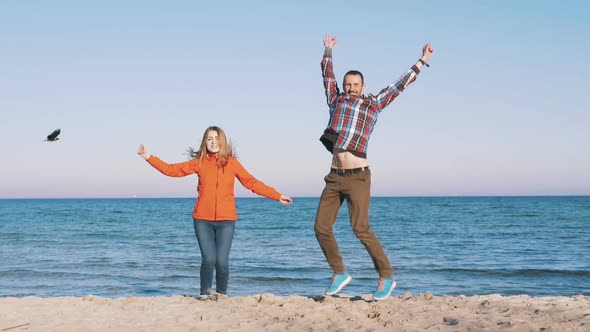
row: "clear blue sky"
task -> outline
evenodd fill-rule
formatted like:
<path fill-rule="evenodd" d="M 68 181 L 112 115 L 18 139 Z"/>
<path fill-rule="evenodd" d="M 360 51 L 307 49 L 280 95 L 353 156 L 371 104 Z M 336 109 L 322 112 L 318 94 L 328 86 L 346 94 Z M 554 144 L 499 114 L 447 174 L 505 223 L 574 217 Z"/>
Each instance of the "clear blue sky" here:
<path fill-rule="evenodd" d="M 435 49 L 430 68 L 381 114 L 369 145 L 368 158 L 373 171 L 372 194 L 376 196 L 486 195 L 549 195 L 590 194 L 590 156 L 589 59 L 590 5 L 585 1 L 367 1 L 25 1 L 0 1 L 0 198 L 62 197 L 195 197 L 197 176 L 178 179 L 162 176 L 135 153 L 141 142 L 152 152 L 168 162 L 186 161 L 185 148 L 198 145 L 205 127 L 219 124 L 235 143 L 241 162 L 256 177 L 289 196 L 320 196 L 331 158 L 318 139 L 326 125 L 328 114 L 321 78 L 322 36 L 329 32 L 339 39 L 334 51 L 335 72 L 339 83 L 347 70 L 356 69 L 364 72 L 368 93 L 375 93 L 396 79 L 420 57 L 422 45 L 430 41 Z M 55 128 L 63 129 L 58 143 L 41 142 Z M 253 196 L 238 183 L 236 189 L 237 196 Z"/>

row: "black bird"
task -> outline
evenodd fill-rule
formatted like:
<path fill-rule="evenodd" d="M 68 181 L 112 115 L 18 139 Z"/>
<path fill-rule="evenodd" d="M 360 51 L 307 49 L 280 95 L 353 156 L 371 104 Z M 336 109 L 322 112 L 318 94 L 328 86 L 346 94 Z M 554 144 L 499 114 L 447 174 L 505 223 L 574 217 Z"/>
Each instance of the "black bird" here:
<path fill-rule="evenodd" d="M 60 139 L 57 137 L 60 133 L 61 131 L 60 129 L 56 129 L 49 135 L 47 137 L 46 141 L 47 141 L 51 142 L 56 141 Z"/>

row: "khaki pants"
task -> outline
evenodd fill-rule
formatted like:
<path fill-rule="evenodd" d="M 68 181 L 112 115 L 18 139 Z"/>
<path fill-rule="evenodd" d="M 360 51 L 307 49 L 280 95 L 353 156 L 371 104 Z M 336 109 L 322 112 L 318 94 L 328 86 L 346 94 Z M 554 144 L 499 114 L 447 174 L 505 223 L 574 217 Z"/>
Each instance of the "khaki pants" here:
<path fill-rule="evenodd" d="M 369 226 L 369 212 L 371 171 L 367 169 L 358 173 L 350 174 L 338 174 L 331 171 L 324 179 L 326 184 L 321 196 L 317 212 L 314 230 L 321 248 L 330 266 L 337 275 L 345 272 L 344 264 L 332 229 L 335 222 L 340 208 L 345 199 L 347 202 L 352 229 L 354 233 L 367 250 L 380 277 L 381 278 L 390 278 L 393 274 L 393 270 L 380 242 Z"/>

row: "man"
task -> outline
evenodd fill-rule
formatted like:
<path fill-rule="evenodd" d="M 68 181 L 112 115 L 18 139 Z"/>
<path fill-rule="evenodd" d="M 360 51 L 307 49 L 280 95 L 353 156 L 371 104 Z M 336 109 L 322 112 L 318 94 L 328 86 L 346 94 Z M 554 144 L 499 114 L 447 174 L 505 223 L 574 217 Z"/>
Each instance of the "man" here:
<path fill-rule="evenodd" d="M 338 88 L 333 71 L 332 50 L 336 43 L 336 36 L 326 35 L 323 39 L 325 50 L 321 64 L 324 84 L 330 115 L 327 128 L 319 139 L 332 155 L 331 171 L 324 179 L 326 183 L 319 202 L 314 228 L 317 239 L 328 262 L 334 273 L 330 287 L 325 291 L 326 296 L 336 294 L 351 281 L 351 277 L 346 270 L 333 231 L 333 227 L 343 200 L 347 201 L 352 230 L 367 250 L 379 275 L 378 287 L 373 296 L 374 301 L 389 297 L 396 285 L 393 275 L 393 269 L 378 239 L 371 229 L 369 222 L 369 211 L 371 175 L 367 158 L 367 148 L 370 135 L 373 130 L 380 112 L 400 94 L 409 84 L 413 83 L 423 66 L 427 66 L 433 51 L 429 43 L 422 48 L 422 56 L 415 65 L 396 81 L 385 88 L 377 95 L 364 96 L 363 91 L 365 87 L 363 74 L 353 69 L 345 74 L 343 82 L 343 92 Z"/>

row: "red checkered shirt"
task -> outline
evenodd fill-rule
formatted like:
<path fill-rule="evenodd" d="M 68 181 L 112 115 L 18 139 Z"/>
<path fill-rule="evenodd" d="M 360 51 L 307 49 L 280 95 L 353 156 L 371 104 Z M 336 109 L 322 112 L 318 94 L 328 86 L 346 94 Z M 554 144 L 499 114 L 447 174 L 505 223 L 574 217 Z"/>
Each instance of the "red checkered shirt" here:
<path fill-rule="evenodd" d="M 376 95 L 351 96 L 344 92 L 340 92 L 333 71 L 332 49 L 326 48 L 321 65 L 326 97 L 330 115 L 328 126 L 320 139 L 327 149 L 332 153 L 334 147 L 339 149 L 346 150 L 362 158 L 366 158 L 369 138 L 373 130 L 380 112 L 388 105 L 409 85 L 415 81 L 420 70 L 414 65 L 396 81 L 383 89 Z"/>

